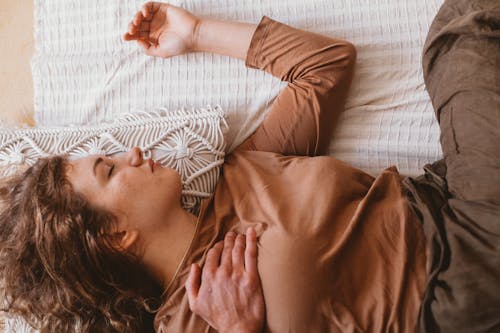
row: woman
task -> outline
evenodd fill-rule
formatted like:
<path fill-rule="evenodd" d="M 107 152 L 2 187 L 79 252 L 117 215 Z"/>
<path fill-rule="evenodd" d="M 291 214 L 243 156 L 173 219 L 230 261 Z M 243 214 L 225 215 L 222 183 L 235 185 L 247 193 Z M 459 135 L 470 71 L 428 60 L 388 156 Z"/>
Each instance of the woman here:
<path fill-rule="evenodd" d="M 215 52 L 245 60 L 247 66 L 262 69 L 290 83 L 274 102 L 269 115 L 252 136 L 227 158 L 214 197 L 202 203 L 198 217 L 191 215 L 180 208 L 180 179 L 176 172 L 143 160 L 138 148 L 118 157 L 93 156 L 73 162 L 57 157 L 41 161 L 8 187 L 10 211 L 4 212 L 0 220 L 2 230 L 1 263 L 7 294 L 14 310 L 22 314 L 35 313 L 49 331 L 59 328 L 67 330 L 76 319 L 88 331 L 139 331 L 140 321 L 148 322 L 143 310 L 150 310 L 157 287 L 164 290 L 154 328 L 160 332 L 210 332 L 210 314 L 204 320 L 192 312 L 203 313 L 196 301 L 197 285 L 213 276 L 220 255 L 220 267 L 244 274 L 241 266 L 253 272 L 251 260 L 243 266 L 242 237 L 235 235 L 254 227 L 259 239 L 258 267 L 266 309 L 266 332 L 297 332 L 412 331 L 416 329 L 457 331 L 456 324 L 473 318 L 466 330 L 497 326 L 498 293 L 488 293 L 480 283 L 473 294 L 458 282 L 471 282 L 478 273 L 490 289 L 498 289 L 499 226 L 490 221 L 498 217 L 499 191 L 483 180 L 486 172 L 489 182 L 499 180 L 499 149 L 491 144 L 500 136 L 497 130 L 480 132 L 481 138 L 467 136 L 497 118 L 491 112 L 494 100 L 486 93 L 475 113 L 467 116 L 478 127 L 464 128 L 465 133 L 451 138 L 466 148 L 481 140 L 481 155 L 472 157 L 477 150 L 450 149 L 450 135 L 454 124 L 441 122 L 453 113 L 454 122 L 465 117 L 446 104 L 460 98 L 455 110 L 471 101 L 455 92 L 443 103 L 443 95 L 435 94 L 439 87 L 429 90 L 441 123 L 445 161 L 437 164 L 421 178 L 404 180 L 410 198 L 402 188 L 402 179 L 394 167 L 384 171 L 376 179 L 331 157 L 310 157 L 324 152 L 348 91 L 356 52 L 350 43 L 294 29 L 265 17 L 257 25 L 201 19 L 180 8 L 160 3 L 147 3 L 135 17 L 124 39 L 137 41 L 148 55 L 166 57 L 193 51 Z M 443 6 L 439 18 L 491 11 L 491 2 L 483 1 L 472 9 L 465 1 Z M 447 35 L 435 33 L 427 44 L 426 81 L 429 88 L 440 54 L 435 45 Z M 481 258 L 481 265 L 465 251 L 470 243 L 490 251 L 488 258 Z M 464 159 L 483 174 L 458 172 Z M 486 185 L 480 191 L 467 191 L 460 182 L 464 181 Z M 462 24 L 477 22 L 477 16 L 457 21 L 456 35 L 464 32 Z M 473 71 L 484 71 L 484 57 L 470 60 Z M 259 301 L 249 305 L 255 323 L 259 321 Z M 437 19 L 432 28 L 439 32 L 450 27 Z M 499 40 L 489 37 L 484 43 L 495 50 Z M 243 300 L 258 300 L 258 292 L 241 296 Z M 253 251 L 254 234 L 250 231 L 248 249 Z M 489 306 L 477 310 L 477 300 Z M 228 328 L 212 322 L 220 331 Z M 452 83 L 442 90 L 453 91 Z M 467 263 L 470 271 L 459 270 Z M 253 278 L 250 290 L 257 290 Z M 451 223 L 469 228 L 456 229 Z M 451 233 L 460 241 L 452 243 Z"/>

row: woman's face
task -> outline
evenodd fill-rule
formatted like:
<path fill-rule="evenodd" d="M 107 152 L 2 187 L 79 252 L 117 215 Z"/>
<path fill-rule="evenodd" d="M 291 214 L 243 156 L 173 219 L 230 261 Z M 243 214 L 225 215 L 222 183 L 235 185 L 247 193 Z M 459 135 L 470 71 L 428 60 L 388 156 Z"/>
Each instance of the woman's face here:
<path fill-rule="evenodd" d="M 159 223 L 165 223 L 170 213 L 180 206 L 180 199 L 182 186 L 180 176 L 175 170 L 168 168 L 162 168 L 159 164 L 152 166 L 151 160 L 144 160 L 140 148 L 134 147 L 130 152 L 108 157 L 101 155 L 95 155 L 69 162 L 69 167 L 67 173 L 69 180 L 76 191 L 84 195 L 91 204 L 109 211 L 117 216 L 119 225 L 130 228 L 134 228 L 142 232 L 154 232 Z"/>

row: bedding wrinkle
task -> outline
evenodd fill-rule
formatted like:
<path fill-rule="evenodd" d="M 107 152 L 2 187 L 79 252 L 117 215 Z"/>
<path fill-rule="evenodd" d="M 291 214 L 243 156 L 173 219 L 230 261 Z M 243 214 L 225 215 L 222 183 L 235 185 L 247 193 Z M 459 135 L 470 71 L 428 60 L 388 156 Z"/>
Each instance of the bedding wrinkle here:
<path fill-rule="evenodd" d="M 183 287 L 191 262 L 203 265 L 207 251 L 230 230 L 242 233 L 250 226 L 255 226 L 258 237 L 258 265 L 266 307 L 265 332 L 325 333 L 330 332 L 414 332 L 425 281 L 425 251 L 421 225 L 408 207 L 405 196 L 401 189 L 401 177 L 395 168 L 389 168 L 375 178 L 332 157 L 316 156 L 327 148 L 338 115 L 343 111 L 356 56 L 353 46 L 347 42 L 299 30 L 264 17 L 254 33 L 247 56 L 246 66 L 259 68 L 279 77 L 286 77 L 290 82 L 273 104 L 266 119 L 250 138 L 226 158 L 221 176 L 213 197 L 203 201 L 194 243 L 165 297 L 163 306 L 156 315 L 155 326 L 161 325 L 169 332 L 212 332 L 207 323 L 189 311 L 187 297 Z"/>

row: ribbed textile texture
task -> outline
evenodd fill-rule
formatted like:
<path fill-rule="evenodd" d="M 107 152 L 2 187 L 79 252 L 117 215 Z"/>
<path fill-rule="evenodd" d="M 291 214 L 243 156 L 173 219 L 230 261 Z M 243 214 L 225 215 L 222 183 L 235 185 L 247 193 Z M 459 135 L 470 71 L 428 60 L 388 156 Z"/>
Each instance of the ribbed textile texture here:
<path fill-rule="evenodd" d="M 144 159 L 152 159 L 159 162 L 162 166 L 174 169 L 180 174 L 182 183 L 182 195 L 181 199 L 183 208 L 195 214 L 202 199 L 210 197 L 214 192 L 225 155 L 225 143 L 223 133 L 227 126 L 224 119 L 224 112 L 219 108 L 206 108 L 170 110 L 157 110 L 153 112 L 139 112 L 126 114 L 109 123 L 92 126 L 57 128 L 14 129 L 0 128 L 0 177 L 7 176 L 34 164 L 39 158 L 64 154 L 71 160 L 95 154 L 110 155 L 127 152 L 134 147 L 139 147 L 143 153 Z"/>
<path fill-rule="evenodd" d="M 226 139 L 229 151 L 233 149 L 255 130 L 265 116 L 270 104 L 286 84 L 266 73 L 246 68 L 243 61 L 206 53 L 189 54 L 169 59 L 161 59 L 145 56 L 134 43 L 123 42 L 121 38 L 135 12 L 140 8 L 142 1 L 98 0 L 35 0 L 35 28 L 36 50 L 32 63 L 35 91 L 35 119 L 40 125 L 93 124 L 136 109 L 147 110 L 159 107 L 174 109 L 184 106 L 219 104 L 227 113 L 229 128 Z M 396 165 L 402 174 L 413 175 L 420 174 L 423 165 L 440 158 L 439 131 L 423 81 L 421 66 L 421 51 L 429 25 L 443 0 L 298 0 L 276 1 L 185 0 L 170 2 L 187 9 L 200 16 L 257 23 L 263 15 L 302 29 L 346 39 L 354 43 L 358 51 L 358 60 L 350 96 L 331 145 L 330 154 L 354 166 L 374 174 L 390 165 Z"/>

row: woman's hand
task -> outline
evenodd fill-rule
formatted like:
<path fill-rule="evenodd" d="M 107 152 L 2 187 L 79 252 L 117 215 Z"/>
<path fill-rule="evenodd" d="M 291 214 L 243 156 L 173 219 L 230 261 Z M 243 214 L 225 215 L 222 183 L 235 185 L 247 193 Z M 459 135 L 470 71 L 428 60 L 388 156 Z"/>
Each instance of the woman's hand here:
<path fill-rule="evenodd" d="M 202 272 L 197 264 L 193 264 L 185 285 L 190 307 L 193 312 L 201 317 L 219 332 L 248 333 L 262 332 L 265 306 L 257 266 L 257 250 L 255 230 L 249 228 L 245 240 L 245 235 L 237 235 L 231 232 L 226 235 L 224 242 L 219 242 L 208 252 L 205 265 Z"/>
<path fill-rule="evenodd" d="M 143 50 L 146 55 L 155 56 L 166 58 L 183 54 L 191 51 L 194 49 L 196 29 L 200 21 L 198 17 L 183 9 L 169 4 L 157 2 L 148 2 L 142 6 L 141 10 L 137 13 L 132 21 L 129 25 L 128 31 L 124 36 L 124 40 L 129 41 L 136 40 Z"/>

